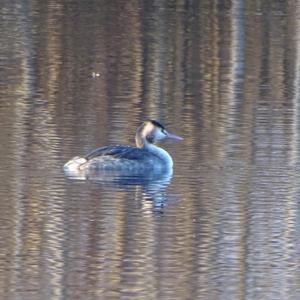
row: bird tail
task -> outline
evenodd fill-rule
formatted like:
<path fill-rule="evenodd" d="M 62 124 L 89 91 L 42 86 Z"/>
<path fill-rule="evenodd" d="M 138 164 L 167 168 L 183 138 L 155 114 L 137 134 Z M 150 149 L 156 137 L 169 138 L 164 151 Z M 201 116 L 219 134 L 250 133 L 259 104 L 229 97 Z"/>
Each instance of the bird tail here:
<path fill-rule="evenodd" d="M 78 157 L 78 156 L 73 158 L 65 164 L 63 168 L 65 172 L 70 173 L 75 173 L 81 171 L 82 167 L 87 161 L 88 160 L 82 157 Z"/>

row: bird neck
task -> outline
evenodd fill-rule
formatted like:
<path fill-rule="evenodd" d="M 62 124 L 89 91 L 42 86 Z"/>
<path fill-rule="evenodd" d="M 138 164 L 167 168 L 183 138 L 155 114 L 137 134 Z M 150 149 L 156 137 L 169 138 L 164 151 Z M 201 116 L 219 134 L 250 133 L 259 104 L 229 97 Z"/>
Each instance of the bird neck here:
<path fill-rule="evenodd" d="M 156 156 L 163 161 L 164 165 L 168 168 L 172 168 L 173 166 L 173 162 L 172 158 L 169 153 L 165 150 L 151 143 L 146 139 L 138 135 L 136 135 L 136 143 L 137 147 L 145 150 Z"/>
<path fill-rule="evenodd" d="M 146 144 L 148 143 L 145 138 L 143 138 L 137 133 L 135 137 L 136 145 L 138 148 L 145 148 Z"/>
<path fill-rule="evenodd" d="M 145 147 L 143 148 L 145 149 L 162 160 L 164 164 L 167 168 L 172 168 L 173 166 L 173 162 L 172 158 L 168 152 L 162 148 L 159 147 L 151 143 L 147 143 Z"/>
<path fill-rule="evenodd" d="M 147 148 L 148 145 L 153 143 L 154 142 L 154 138 L 149 129 L 147 129 L 147 125 L 143 124 L 137 129 L 135 137 L 136 145 L 139 148 Z"/>

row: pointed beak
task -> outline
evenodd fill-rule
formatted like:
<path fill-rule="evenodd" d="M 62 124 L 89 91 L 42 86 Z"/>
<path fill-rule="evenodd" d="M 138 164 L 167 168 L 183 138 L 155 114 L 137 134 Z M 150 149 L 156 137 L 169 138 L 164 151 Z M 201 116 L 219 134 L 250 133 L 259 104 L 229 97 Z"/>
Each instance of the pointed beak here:
<path fill-rule="evenodd" d="M 180 141 L 184 139 L 183 138 L 177 135 L 167 132 L 166 138 L 169 139 Z"/>

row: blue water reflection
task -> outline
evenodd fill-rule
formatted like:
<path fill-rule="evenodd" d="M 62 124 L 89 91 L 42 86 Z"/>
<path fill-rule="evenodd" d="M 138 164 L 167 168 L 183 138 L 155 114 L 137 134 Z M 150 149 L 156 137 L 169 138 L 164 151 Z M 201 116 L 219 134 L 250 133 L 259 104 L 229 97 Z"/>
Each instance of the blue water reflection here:
<path fill-rule="evenodd" d="M 103 173 L 99 172 L 91 172 L 79 174 L 71 174 L 66 176 L 71 180 L 88 180 L 94 183 L 102 186 L 108 189 L 117 189 L 122 190 L 133 191 L 140 190 L 140 193 L 136 197 L 136 201 L 140 201 L 145 204 L 147 203 L 153 207 L 157 211 L 162 209 L 167 204 L 168 200 L 168 193 L 166 190 L 170 184 L 172 179 L 172 170 L 168 170 L 168 172 L 162 173 L 151 173 L 140 175 L 134 175 L 126 176 L 111 172 L 107 172 Z"/>

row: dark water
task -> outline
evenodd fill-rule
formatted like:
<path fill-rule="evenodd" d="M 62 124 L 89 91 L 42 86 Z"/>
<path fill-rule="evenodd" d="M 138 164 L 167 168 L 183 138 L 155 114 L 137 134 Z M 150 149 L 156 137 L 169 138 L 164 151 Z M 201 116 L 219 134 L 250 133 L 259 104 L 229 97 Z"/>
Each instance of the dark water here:
<path fill-rule="evenodd" d="M 300 119 L 300 7 L 297 1 L 78 1 L 71 0 L 21 1 L 3 0 L 1 5 L 0 38 L 0 299 L 275 299 L 300 299 L 300 148 L 299 141 Z M 174 132 L 185 137 L 182 143 L 165 143 L 164 147 L 172 154 L 175 164 L 173 177 L 145 181 L 74 180 L 64 177 L 62 165 L 74 155 L 83 154 L 98 146 L 114 143 L 133 144 L 135 128 L 146 118 L 158 119 Z"/>

